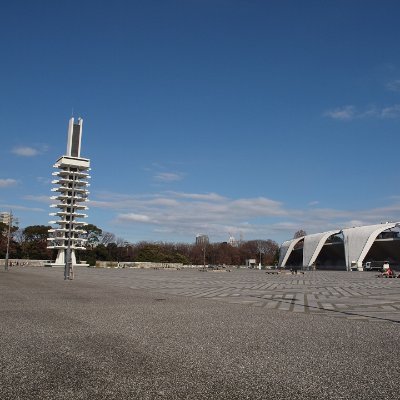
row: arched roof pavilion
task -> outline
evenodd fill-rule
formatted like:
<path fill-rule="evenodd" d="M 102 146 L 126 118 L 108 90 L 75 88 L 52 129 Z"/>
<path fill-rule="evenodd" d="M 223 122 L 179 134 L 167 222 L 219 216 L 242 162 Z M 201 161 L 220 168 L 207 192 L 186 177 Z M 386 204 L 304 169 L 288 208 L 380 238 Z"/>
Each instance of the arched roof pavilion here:
<path fill-rule="evenodd" d="M 362 269 L 362 265 L 365 258 L 378 236 L 383 232 L 395 228 L 400 227 L 400 223 L 387 223 L 357 227 L 347 228 L 308 235 L 298 238 L 286 241 L 281 245 L 280 252 L 279 267 L 285 267 L 288 260 L 297 243 L 303 240 L 303 266 L 307 267 L 311 266 L 315 262 L 323 247 L 331 236 L 339 234 L 343 234 L 345 255 L 346 269 L 350 270 L 353 268 Z"/>

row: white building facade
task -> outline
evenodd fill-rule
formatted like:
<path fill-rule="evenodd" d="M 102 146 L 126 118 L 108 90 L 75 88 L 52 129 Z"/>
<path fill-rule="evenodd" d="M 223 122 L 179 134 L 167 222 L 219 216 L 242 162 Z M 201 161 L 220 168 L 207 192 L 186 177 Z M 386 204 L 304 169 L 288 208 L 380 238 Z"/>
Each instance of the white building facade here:
<path fill-rule="evenodd" d="M 11 221 L 11 213 L 9 212 L 1 212 L 0 215 L 0 222 L 6 224 L 4 225 L 9 225 Z"/>

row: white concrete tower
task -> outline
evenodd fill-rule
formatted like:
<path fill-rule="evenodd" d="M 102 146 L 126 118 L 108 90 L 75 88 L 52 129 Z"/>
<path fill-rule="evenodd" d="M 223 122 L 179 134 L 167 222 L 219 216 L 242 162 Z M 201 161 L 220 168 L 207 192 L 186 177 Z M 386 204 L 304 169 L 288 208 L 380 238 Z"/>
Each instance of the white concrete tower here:
<path fill-rule="evenodd" d="M 85 236 L 86 232 L 83 228 L 87 223 L 80 221 L 81 217 L 86 219 L 87 215 L 81 211 L 89 209 L 85 204 L 88 200 L 88 184 L 90 165 L 90 160 L 80 157 L 83 119 L 79 118 L 76 124 L 73 117 L 69 121 L 67 147 L 66 155 L 60 157 L 53 166 L 59 170 L 51 175 L 58 177 L 51 182 L 58 186 L 51 190 L 58 193 L 50 198 L 56 202 L 49 207 L 59 209 L 55 212 L 49 214 L 58 218 L 58 220 L 48 222 L 56 227 L 49 230 L 48 249 L 58 249 L 58 254 L 55 263 L 49 264 L 52 266 L 65 266 L 65 279 L 73 279 L 73 266 L 77 264 L 75 250 L 85 250 L 86 246 L 86 241 Z"/>

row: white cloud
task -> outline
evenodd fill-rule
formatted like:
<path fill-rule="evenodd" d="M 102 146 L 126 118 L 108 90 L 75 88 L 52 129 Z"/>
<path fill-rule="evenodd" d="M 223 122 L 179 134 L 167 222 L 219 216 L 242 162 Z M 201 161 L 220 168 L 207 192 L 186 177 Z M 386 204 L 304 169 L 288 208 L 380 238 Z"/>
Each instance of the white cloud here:
<path fill-rule="evenodd" d="M 134 195 L 108 192 L 92 193 L 90 201 L 88 205 L 90 209 L 104 209 L 116 230 L 121 229 L 132 232 L 140 232 L 143 225 L 149 227 L 153 233 L 154 239 L 171 238 L 179 236 L 189 238 L 200 232 L 208 234 L 212 241 L 227 240 L 229 233 L 238 238 L 243 235 L 244 240 L 263 238 L 283 241 L 293 237 L 294 232 L 303 229 L 308 233 L 313 233 L 353 226 L 372 224 L 388 221 L 400 221 L 400 198 L 394 197 L 385 200 L 389 203 L 384 207 L 361 210 L 353 210 L 329 208 L 319 208 L 317 201 L 312 202 L 303 209 L 290 209 L 280 202 L 266 197 L 246 198 L 230 198 L 214 193 L 192 193 L 166 191 L 157 193 Z M 48 196 L 25 196 L 25 199 L 46 203 L 51 202 Z"/>
<path fill-rule="evenodd" d="M 226 198 L 222 196 L 215 193 L 207 193 L 203 194 L 193 193 L 186 193 L 169 191 L 167 193 L 175 197 L 195 200 L 199 200 L 218 201 L 223 201 L 227 200 Z"/>
<path fill-rule="evenodd" d="M 245 214 L 249 216 L 269 216 L 286 215 L 287 212 L 283 210 L 281 203 L 276 201 L 261 197 L 257 198 L 243 199 L 236 200 L 231 202 L 231 207 L 232 211 L 236 211 L 238 215 Z"/>
<path fill-rule="evenodd" d="M 392 104 L 394 105 L 379 108 L 375 106 L 370 106 L 362 110 L 358 110 L 353 106 L 347 106 L 326 111 L 323 115 L 330 118 L 338 120 L 347 121 L 356 119 L 371 118 L 382 118 L 380 119 L 396 118 L 400 117 L 400 104 Z"/>
<path fill-rule="evenodd" d="M 24 146 L 21 146 L 13 148 L 11 152 L 16 155 L 26 157 L 30 157 L 35 156 L 40 154 L 39 150 L 36 149 L 32 147 Z"/>
<path fill-rule="evenodd" d="M 155 180 L 161 182 L 170 182 L 179 181 L 183 179 L 183 178 L 182 174 L 174 173 L 163 172 L 161 173 L 157 173 L 154 177 Z"/>
<path fill-rule="evenodd" d="M 49 192 L 49 196 L 41 195 L 42 196 L 32 195 L 27 195 L 23 196 L 23 199 L 31 201 L 33 201 L 41 203 L 50 204 L 54 203 L 54 201 L 50 199 L 50 195 L 51 195 Z"/>
<path fill-rule="evenodd" d="M 40 177 L 36 177 L 37 182 L 44 185 L 48 185 L 51 184 L 51 179 L 50 179 L 46 177 L 42 177 L 38 176 Z"/>
<path fill-rule="evenodd" d="M 329 110 L 324 113 L 324 116 L 331 117 L 329 118 L 340 120 L 350 120 L 354 118 L 355 116 L 355 107 L 351 105 L 350 105 L 339 108 L 337 108 L 333 110 Z"/>
<path fill-rule="evenodd" d="M 174 199 L 159 197 L 160 198 L 156 198 L 148 200 L 148 203 L 154 205 L 170 207 L 180 206 L 180 203 Z"/>
<path fill-rule="evenodd" d="M 105 208 L 109 212 L 116 211 L 115 223 L 133 227 L 137 224 L 144 224 L 153 226 L 154 232 L 167 232 L 173 234 L 183 234 L 191 237 L 197 232 L 206 232 L 212 236 L 225 238 L 229 233 L 233 233 L 238 237 L 240 233 L 253 234 L 259 233 L 262 238 L 261 226 L 254 221 L 259 218 L 273 218 L 289 214 L 282 207 L 281 203 L 264 197 L 237 199 L 230 199 L 215 193 L 208 193 L 204 194 L 198 193 L 164 192 L 156 195 L 140 196 L 128 196 L 120 194 L 102 194 L 101 201 L 95 200 L 90 202 L 91 208 Z"/>
<path fill-rule="evenodd" d="M 400 117 L 400 104 L 395 104 L 395 105 L 381 109 L 381 117 L 384 118 L 395 118 Z"/>
<path fill-rule="evenodd" d="M 127 213 L 129 214 L 119 214 L 117 218 L 122 221 L 139 222 L 147 223 L 151 223 L 152 222 L 148 216 L 139 214 L 131 213 Z"/>
<path fill-rule="evenodd" d="M 398 79 L 387 83 L 386 86 L 387 89 L 391 91 L 400 92 L 400 79 Z"/>
<path fill-rule="evenodd" d="M 33 146 L 17 146 L 12 149 L 11 152 L 12 153 L 18 156 L 27 157 L 33 157 L 44 153 L 49 150 L 49 146 L 45 144 L 40 144 L 40 143 Z"/>
<path fill-rule="evenodd" d="M 13 186 L 17 185 L 17 180 L 9 178 L 5 178 L 7 179 L 0 179 L 0 188 L 10 187 Z"/>
<path fill-rule="evenodd" d="M 0 203 L 0 208 L 7 210 L 15 210 L 33 212 L 44 212 L 48 211 L 41 208 L 33 207 L 28 207 L 14 204 L 10 204 Z"/>

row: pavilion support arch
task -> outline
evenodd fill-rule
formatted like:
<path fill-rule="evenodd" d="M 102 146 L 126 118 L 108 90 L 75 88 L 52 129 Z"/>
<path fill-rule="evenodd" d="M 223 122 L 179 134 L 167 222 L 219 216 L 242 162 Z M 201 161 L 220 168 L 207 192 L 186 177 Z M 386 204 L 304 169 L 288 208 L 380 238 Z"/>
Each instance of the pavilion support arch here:
<path fill-rule="evenodd" d="M 340 233 L 340 230 L 334 230 L 336 231 L 331 231 L 320 233 L 308 235 L 304 237 L 303 260 L 303 267 L 309 267 L 313 265 L 327 240 L 332 236 L 336 234 Z"/>
<path fill-rule="evenodd" d="M 400 225 L 397 223 L 387 223 L 383 224 L 366 226 L 343 229 L 345 249 L 346 267 L 349 272 L 353 268 L 357 268 L 358 270 L 362 270 L 362 264 L 364 259 L 378 235 L 384 231 Z"/>
<path fill-rule="evenodd" d="M 283 269 L 286 265 L 286 263 L 296 244 L 300 242 L 300 241 L 304 239 L 304 236 L 297 238 L 284 242 L 281 247 L 280 252 L 280 258 L 278 266 Z"/>

